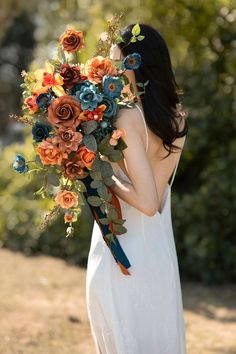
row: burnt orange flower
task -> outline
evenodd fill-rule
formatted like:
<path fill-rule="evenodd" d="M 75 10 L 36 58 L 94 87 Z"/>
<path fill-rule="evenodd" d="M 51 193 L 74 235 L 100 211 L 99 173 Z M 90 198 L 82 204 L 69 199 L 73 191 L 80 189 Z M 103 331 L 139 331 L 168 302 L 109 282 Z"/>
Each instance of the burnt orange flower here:
<path fill-rule="evenodd" d="M 120 137 L 124 137 L 126 136 L 126 132 L 124 128 L 120 128 L 122 129 L 117 129 L 113 131 L 112 135 L 109 141 L 110 145 L 113 145 L 114 146 L 118 144 L 118 141 Z"/>
<path fill-rule="evenodd" d="M 38 96 L 36 93 L 33 93 L 32 95 L 24 100 L 24 102 L 29 109 L 31 114 L 35 113 L 38 109 L 38 107 L 36 103 L 36 100 Z"/>
<path fill-rule="evenodd" d="M 72 180 L 79 177 L 83 177 L 85 172 L 84 171 L 84 164 L 81 160 L 79 155 L 76 154 L 72 159 L 66 159 L 63 163 L 64 173 L 65 177 L 70 178 L 68 179 Z"/>
<path fill-rule="evenodd" d="M 99 106 L 94 110 L 93 111 L 85 110 L 81 112 L 79 118 L 84 121 L 91 120 L 95 120 L 99 122 L 101 121 L 103 116 L 103 112 L 105 111 L 107 105 L 103 104 Z"/>
<path fill-rule="evenodd" d="M 67 153 L 62 151 L 56 146 L 52 143 L 52 138 L 46 138 L 48 139 L 42 141 L 38 146 L 37 149 L 37 153 L 38 151 L 41 160 L 43 164 L 50 165 L 48 164 L 55 165 L 61 165 L 63 159 L 65 159 L 68 157 Z"/>
<path fill-rule="evenodd" d="M 84 165 L 89 169 L 91 169 L 92 164 L 94 161 L 96 157 L 96 153 L 88 149 L 87 148 L 86 146 L 82 146 L 78 151 L 77 154 L 80 158 Z"/>
<path fill-rule="evenodd" d="M 98 56 L 93 58 L 86 63 L 83 68 L 84 73 L 88 78 L 88 80 L 95 84 L 103 82 L 102 81 L 104 76 L 106 75 L 115 76 L 117 73 L 117 69 L 109 58 L 105 58 L 101 56 Z"/>
<path fill-rule="evenodd" d="M 78 126 L 80 123 L 79 117 L 81 110 L 79 101 L 74 98 L 74 97 L 67 95 L 63 95 L 63 96 L 56 98 L 51 104 L 48 108 L 48 119 L 51 124 L 57 126 L 71 127 L 72 125 Z"/>
<path fill-rule="evenodd" d="M 60 43 L 63 47 L 65 51 L 70 52 L 68 53 L 78 51 L 84 47 L 84 43 L 83 32 L 79 31 L 76 31 L 72 29 L 67 29 L 60 37 Z"/>
<path fill-rule="evenodd" d="M 70 223 L 71 224 L 73 220 L 73 214 L 69 213 L 65 213 L 64 215 L 64 219 L 65 223 Z"/>
<path fill-rule="evenodd" d="M 76 131 L 74 126 L 70 127 L 67 127 L 61 126 L 56 132 L 57 135 L 54 137 L 52 139 L 53 144 L 57 145 L 58 144 L 59 149 L 68 153 L 72 152 L 73 151 L 77 151 L 78 147 L 78 146 L 81 142 L 83 138 L 83 135 L 79 132 Z"/>
<path fill-rule="evenodd" d="M 67 209 L 75 207 L 79 206 L 78 205 L 78 197 L 77 193 L 70 191 L 66 190 L 62 190 L 58 192 L 55 199 L 56 203 L 62 207 L 63 208 Z"/>
<path fill-rule="evenodd" d="M 68 64 L 63 64 L 60 69 L 60 74 L 63 78 L 64 80 L 64 85 L 67 89 L 71 89 L 74 85 L 82 82 L 88 79 L 87 78 L 87 77 L 81 73 L 80 68 L 81 67 L 75 66 L 71 66 Z"/>

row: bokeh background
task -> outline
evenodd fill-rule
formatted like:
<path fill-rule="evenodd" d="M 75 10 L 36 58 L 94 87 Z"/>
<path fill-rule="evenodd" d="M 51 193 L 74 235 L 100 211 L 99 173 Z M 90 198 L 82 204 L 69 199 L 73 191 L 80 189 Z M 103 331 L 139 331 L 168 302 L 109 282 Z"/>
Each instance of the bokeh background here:
<path fill-rule="evenodd" d="M 33 192 L 41 186 L 38 178 L 30 179 L 16 174 L 11 167 L 16 153 L 22 153 L 30 159 L 32 152 L 31 137 L 23 125 L 8 117 L 12 113 L 21 114 L 21 71 L 36 68 L 43 65 L 45 59 L 53 56 L 58 38 L 69 23 L 84 31 L 87 46 L 81 53 L 81 61 L 86 60 L 94 51 L 101 32 L 106 31 L 106 22 L 115 13 L 125 12 L 120 26 L 132 23 L 148 23 L 158 29 L 164 37 L 169 48 L 176 78 L 184 93 L 182 101 L 188 114 L 189 132 L 172 191 L 172 215 L 181 276 L 183 282 L 200 282 L 208 286 L 229 284 L 233 285 L 236 280 L 236 159 L 236 75 L 236 5 L 234 1 L 226 0 L 131 0 L 127 1 L 91 0 L 37 0 L 25 1 L 1 0 L 0 11 L 0 157 L 0 247 L 20 251 L 27 255 L 42 254 L 63 258 L 70 263 L 86 267 L 93 220 L 89 208 L 85 206 L 76 229 L 75 236 L 71 239 L 64 238 L 64 219 L 59 217 L 51 227 L 42 233 L 38 226 L 43 217 L 48 206 L 47 202 L 34 199 Z M 232 353 L 236 351 L 218 351 Z"/>

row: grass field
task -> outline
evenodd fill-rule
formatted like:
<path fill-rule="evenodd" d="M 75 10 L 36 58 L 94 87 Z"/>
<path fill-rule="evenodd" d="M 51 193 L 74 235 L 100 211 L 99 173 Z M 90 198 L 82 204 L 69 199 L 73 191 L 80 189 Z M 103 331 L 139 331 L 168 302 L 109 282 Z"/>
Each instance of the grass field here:
<path fill-rule="evenodd" d="M 62 260 L 45 256 L 33 257 L 27 257 L 21 254 L 2 249 L 0 253 L 0 277 L 1 281 L 0 296 L 0 354 L 95 354 L 86 310 L 85 295 L 85 282 L 86 270 L 78 267 L 67 264 Z M 183 298 L 185 310 L 186 331 L 188 354 L 236 354 L 236 285 L 231 285 L 208 288 L 202 285 L 188 283 L 183 285 Z"/>

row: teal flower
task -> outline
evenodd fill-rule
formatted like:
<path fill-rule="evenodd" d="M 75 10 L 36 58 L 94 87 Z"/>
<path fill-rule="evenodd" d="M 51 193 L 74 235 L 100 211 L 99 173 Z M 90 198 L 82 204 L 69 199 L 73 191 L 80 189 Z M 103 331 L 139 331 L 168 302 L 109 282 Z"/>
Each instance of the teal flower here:
<path fill-rule="evenodd" d="M 107 118 L 112 118 L 110 117 L 116 116 L 116 115 L 118 111 L 118 106 L 116 102 L 110 97 L 106 96 L 103 96 L 103 100 L 102 100 L 101 104 L 105 104 L 106 106 L 106 108 L 103 114 L 103 116 Z"/>
<path fill-rule="evenodd" d="M 119 77 L 114 77 L 107 75 L 106 74 L 103 78 L 103 82 L 104 94 L 112 98 L 116 98 L 120 97 L 121 92 L 123 87 L 122 83 Z"/>
<path fill-rule="evenodd" d="M 20 173 L 27 172 L 28 172 L 29 168 L 25 161 L 25 159 L 22 155 L 18 154 L 17 153 L 15 160 L 14 164 L 13 162 L 13 167 L 16 171 Z"/>
<path fill-rule="evenodd" d="M 49 126 L 44 124 L 39 121 L 37 121 L 32 128 L 33 141 L 34 139 L 36 142 L 40 142 L 48 137 L 49 137 L 49 133 L 51 129 Z"/>
<path fill-rule="evenodd" d="M 79 100 L 82 109 L 84 110 L 88 110 L 92 111 L 97 108 L 97 107 L 100 103 L 101 102 L 103 97 L 101 93 L 99 93 L 99 91 L 97 87 L 88 81 L 85 81 L 80 87 L 78 91 L 76 91 L 75 95 L 77 100 Z"/>
<path fill-rule="evenodd" d="M 124 61 L 124 65 L 125 69 L 130 70 L 135 70 L 139 68 L 141 64 L 141 55 L 137 53 L 133 53 L 125 57 Z"/>

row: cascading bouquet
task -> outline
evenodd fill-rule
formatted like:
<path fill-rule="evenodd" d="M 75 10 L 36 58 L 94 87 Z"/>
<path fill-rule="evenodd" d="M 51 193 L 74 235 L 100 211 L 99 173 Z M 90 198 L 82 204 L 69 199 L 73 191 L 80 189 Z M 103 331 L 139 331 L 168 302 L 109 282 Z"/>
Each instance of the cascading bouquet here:
<path fill-rule="evenodd" d="M 120 245 L 117 235 L 123 234 L 127 231 L 124 225 L 119 200 L 110 188 L 114 182 L 112 178 L 113 170 L 110 162 L 118 162 L 123 159 L 123 151 L 127 146 L 123 139 L 126 133 L 124 129 L 115 129 L 114 124 L 120 108 L 127 107 L 132 107 L 136 96 L 144 93 L 146 83 L 137 85 L 143 89 L 130 99 L 127 93 L 122 92 L 124 85 L 130 85 L 128 78 L 124 74 L 124 70 L 136 70 L 141 63 L 141 56 L 137 53 L 130 54 L 123 60 L 112 60 L 111 51 L 122 39 L 118 27 L 120 16 L 115 15 L 108 23 L 108 31 L 102 34 L 98 44 L 97 55 L 93 57 L 84 64 L 79 62 L 79 53 L 85 45 L 83 32 L 69 28 L 61 35 L 58 47 L 57 56 L 54 60 L 47 60 L 43 69 L 39 69 L 33 72 L 23 72 L 24 83 L 22 85 L 24 92 L 23 116 L 15 116 L 17 120 L 32 126 L 33 145 L 35 153 L 35 160 L 27 162 L 23 156 L 18 154 L 13 165 L 14 169 L 20 173 L 37 173 L 43 177 L 43 186 L 34 194 L 43 198 L 54 199 L 55 205 L 46 216 L 43 224 L 45 228 L 59 211 L 63 210 L 65 223 L 69 223 L 66 236 L 72 236 L 74 232 L 72 224 L 76 221 L 84 203 L 84 198 L 88 202 L 94 217 L 100 228 L 105 242 L 110 249 L 123 274 L 128 275 L 130 264 Z M 144 38 L 140 33 L 140 28 L 137 23 L 133 28 L 131 41 L 138 41 Z"/>

